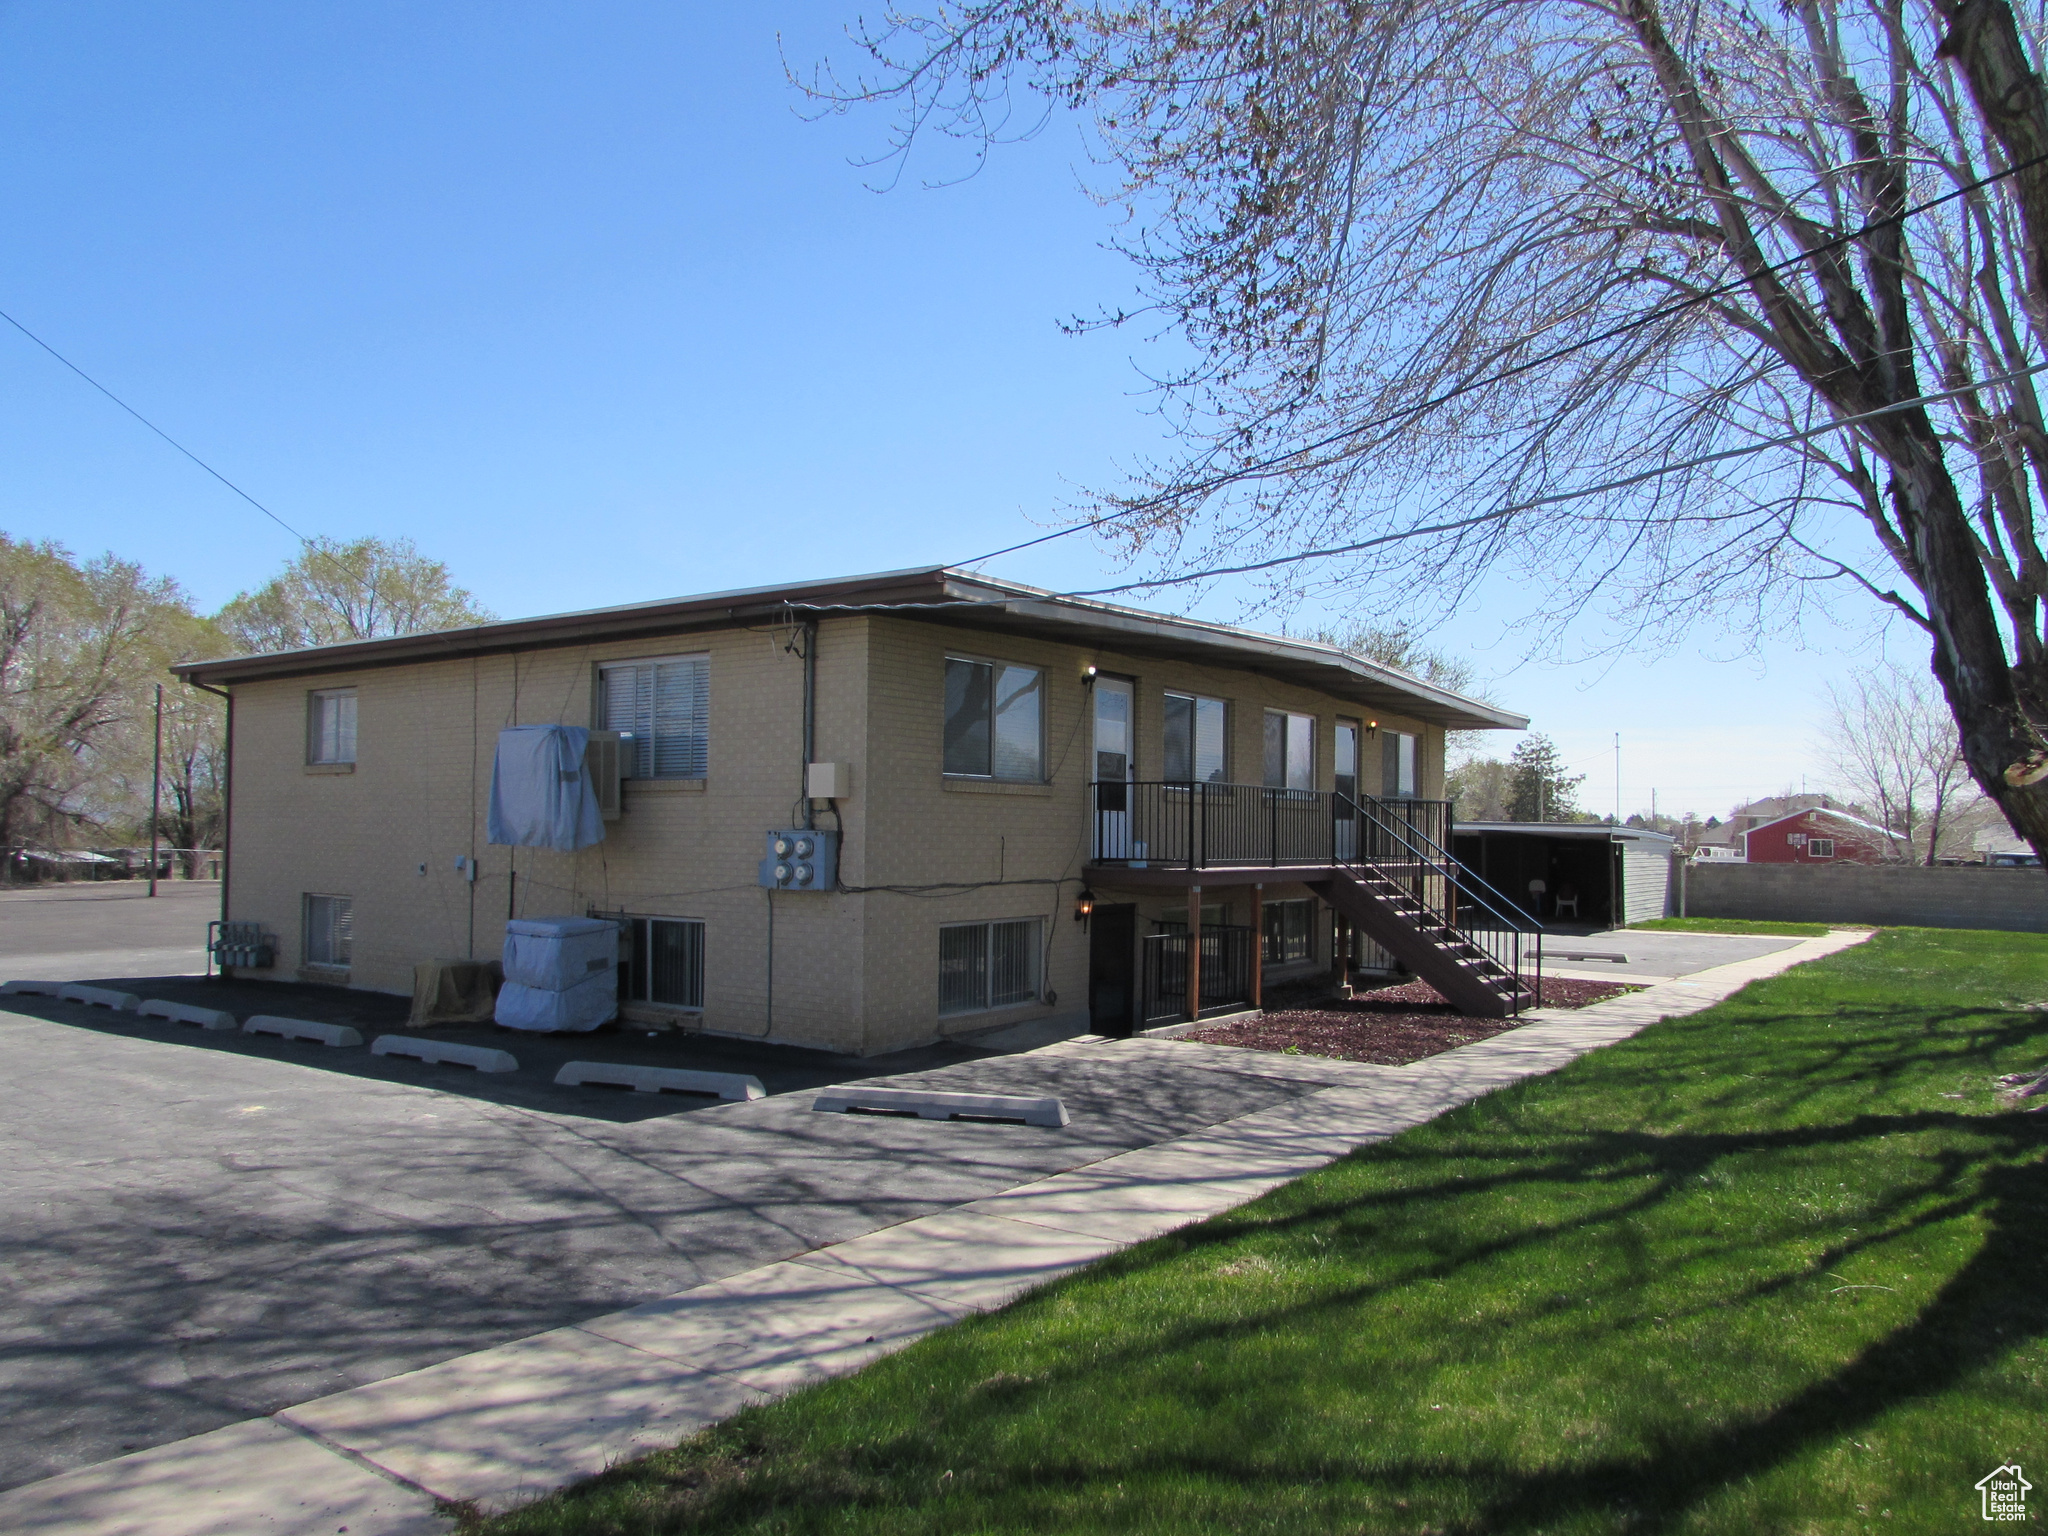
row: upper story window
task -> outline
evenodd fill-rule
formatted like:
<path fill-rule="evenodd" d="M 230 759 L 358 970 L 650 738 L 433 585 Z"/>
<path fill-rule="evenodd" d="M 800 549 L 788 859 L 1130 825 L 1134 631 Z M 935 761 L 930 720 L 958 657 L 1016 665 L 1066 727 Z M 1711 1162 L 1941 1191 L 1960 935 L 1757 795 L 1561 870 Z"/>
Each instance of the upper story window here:
<path fill-rule="evenodd" d="M 639 659 L 600 666 L 600 727 L 622 733 L 622 761 L 626 777 L 646 779 L 696 779 L 706 777 L 708 757 L 708 659 L 702 656 Z"/>
<path fill-rule="evenodd" d="M 1383 746 L 1383 796 L 1387 798 L 1415 798 L 1418 793 L 1418 764 L 1417 737 L 1407 733 L 1384 731 L 1380 733 Z"/>
<path fill-rule="evenodd" d="M 353 764 L 356 760 L 357 720 L 357 691 L 353 688 L 315 690 L 309 695 L 307 729 L 307 762 L 313 764 Z"/>
<path fill-rule="evenodd" d="M 1309 715 L 1268 710 L 1264 717 L 1264 784 L 1269 787 L 1312 791 L 1315 787 L 1315 718 Z"/>
<path fill-rule="evenodd" d="M 1226 778 L 1225 746 L 1227 709 L 1224 701 L 1177 693 L 1167 692 L 1164 702 L 1163 778 L 1170 783 L 1223 782 Z"/>
<path fill-rule="evenodd" d="M 945 666 L 944 772 L 952 774 L 1022 781 L 1043 780 L 1042 709 L 1042 673 L 1034 668 L 948 656 Z"/>

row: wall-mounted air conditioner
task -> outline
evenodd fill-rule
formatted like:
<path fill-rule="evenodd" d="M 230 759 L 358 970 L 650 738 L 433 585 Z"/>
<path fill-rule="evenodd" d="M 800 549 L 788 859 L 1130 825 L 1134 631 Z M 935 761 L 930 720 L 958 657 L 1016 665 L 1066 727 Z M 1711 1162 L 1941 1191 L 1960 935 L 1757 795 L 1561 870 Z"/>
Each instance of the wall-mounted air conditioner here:
<path fill-rule="evenodd" d="M 615 731 L 594 731 L 590 732 L 583 761 L 589 770 L 603 819 L 610 822 L 621 818 L 623 810 L 623 790 L 625 747 L 623 733 Z"/>

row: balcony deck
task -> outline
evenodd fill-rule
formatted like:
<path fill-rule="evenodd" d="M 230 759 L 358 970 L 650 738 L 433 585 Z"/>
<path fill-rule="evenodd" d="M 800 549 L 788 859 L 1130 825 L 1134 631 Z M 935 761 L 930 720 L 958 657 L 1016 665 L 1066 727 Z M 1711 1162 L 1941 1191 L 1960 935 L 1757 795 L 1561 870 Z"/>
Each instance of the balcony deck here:
<path fill-rule="evenodd" d="M 1317 879 L 1346 866 L 1366 862 L 1395 875 L 1414 860 L 1414 848 L 1447 845 L 1451 818 L 1448 801 L 1376 798 L 1238 784 L 1140 781 L 1129 783 L 1099 782 L 1091 786 L 1093 811 L 1091 872 L 1107 883 L 1135 886 L 1218 885 Z"/>

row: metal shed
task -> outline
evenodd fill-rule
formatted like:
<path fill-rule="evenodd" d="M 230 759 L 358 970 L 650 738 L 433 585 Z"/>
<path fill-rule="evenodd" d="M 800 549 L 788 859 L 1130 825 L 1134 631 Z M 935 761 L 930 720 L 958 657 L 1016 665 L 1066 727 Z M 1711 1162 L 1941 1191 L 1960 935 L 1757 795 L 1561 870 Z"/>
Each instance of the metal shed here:
<path fill-rule="evenodd" d="M 1453 826 L 1453 853 L 1498 892 L 1527 908 L 1531 902 L 1529 883 L 1540 878 L 1546 886 L 1542 911 L 1531 913 L 1547 925 L 1559 920 L 1558 898 L 1577 892 L 1576 922 L 1619 927 L 1670 913 L 1670 867 L 1674 838 L 1647 830 L 1611 824 L 1472 822 Z"/>

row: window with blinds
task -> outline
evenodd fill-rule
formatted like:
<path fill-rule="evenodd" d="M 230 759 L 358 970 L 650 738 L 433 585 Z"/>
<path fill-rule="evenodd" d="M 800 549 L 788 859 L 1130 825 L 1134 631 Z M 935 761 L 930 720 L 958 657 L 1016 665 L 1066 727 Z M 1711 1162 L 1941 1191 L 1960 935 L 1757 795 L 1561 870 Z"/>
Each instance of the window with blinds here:
<path fill-rule="evenodd" d="M 357 692 L 352 688 L 315 690 L 308 695 L 307 763 L 318 765 L 354 764 L 356 760 Z"/>
<path fill-rule="evenodd" d="M 600 666 L 600 728 L 621 734 L 622 767 L 626 777 L 646 779 L 693 779 L 706 777 L 708 761 L 708 658 L 700 657 L 655 658 Z"/>
<path fill-rule="evenodd" d="M 632 954 L 623 979 L 623 995 L 629 999 L 690 1009 L 703 1008 L 705 928 L 701 920 L 636 917 L 628 919 Z"/>
<path fill-rule="evenodd" d="M 349 967 L 352 955 L 352 898 L 348 896 L 306 893 L 302 896 L 304 962 L 309 965 Z"/>
<path fill-rule="evenodd" d="M 1032 1001 L 1038 998 L 1042 920 L 1034 919 L 947 925 L 940 928 L 940 1014 L 955 1014 L 981 1011 Z"/>

